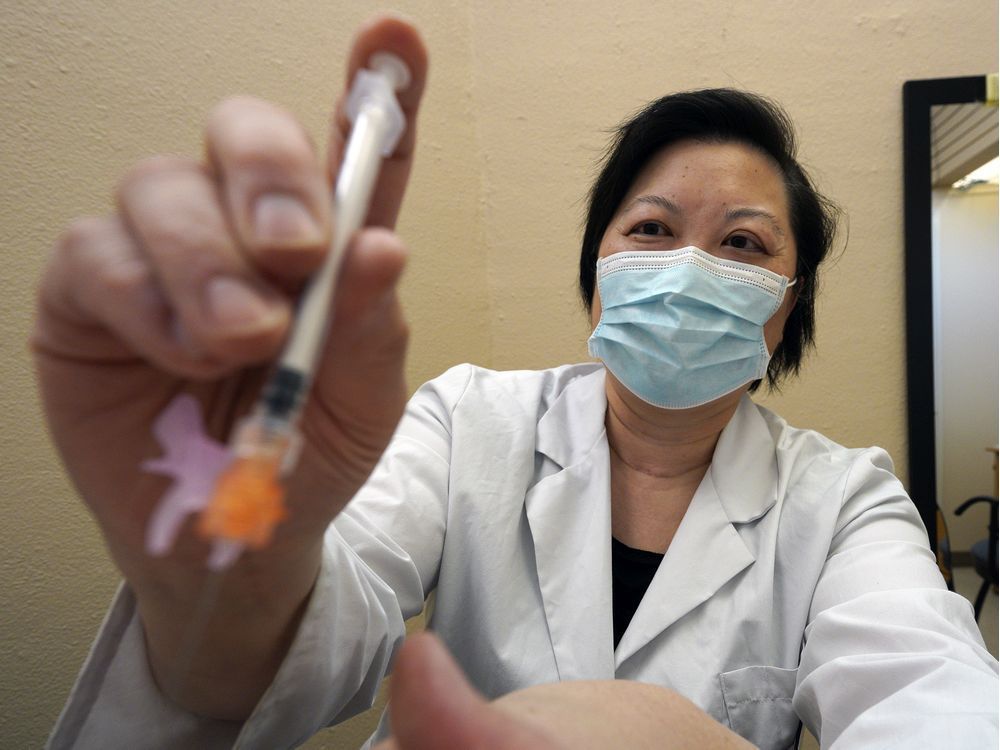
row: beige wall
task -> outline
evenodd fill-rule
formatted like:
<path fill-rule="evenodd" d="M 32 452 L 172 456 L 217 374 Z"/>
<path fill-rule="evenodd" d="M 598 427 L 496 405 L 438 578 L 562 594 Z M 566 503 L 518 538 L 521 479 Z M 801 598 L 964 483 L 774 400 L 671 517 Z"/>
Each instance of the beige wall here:
<path fill-rule="evenodd" d="M 683 87 L 734 85 L 764 92 L 784 102 L 800 129 L 803 158 L 824 190 L 837 199 L 850 217 L 850 243 L 840 260 L 828 268 L 819 312 L 819 348 L 796 383 L 767 401 L 796 423 L 814 427 L 849 445 L 882 444 L 906 476 L 899 89 L 905 79 L 983 73 L 997 66 L 997 10 L 995 1 L 875 0 L 654 3 L 644 0 L 591 3 L 460 0 L 401 0 L 397 7 L 419 20 L 433 56 L 420 153 L 400 230 L 414 251 L 403 291 L 414 333 L 409 370 L 413 385 L 465 359 L 498 368 L 537 367 L 583 358 L 587 331 L 573 288 L 582 201 L 607 129 L 650 98 Z M 0 501 L 5 512 L 0 549 L 0 747 L 37 747 L 57 713 L 117 580 L 93 526 L 64 479 L 45 436 L 25 347 L 36 280 L 55 236 L 73 215 L 107 211 L 114 180 L 129 163 L 153 151 L 198 153 L 201 117 L 225 94 L 244 91 L 279 101 L 297 112 L 321 142 L 328 105 L 340 85 L 346 39 L 355 25 L 378 7 L 375 3 L 266 0 L 254 3 L 13 0 L 0 5 L 0 235 L 3 324 L 0 363 Z"/>

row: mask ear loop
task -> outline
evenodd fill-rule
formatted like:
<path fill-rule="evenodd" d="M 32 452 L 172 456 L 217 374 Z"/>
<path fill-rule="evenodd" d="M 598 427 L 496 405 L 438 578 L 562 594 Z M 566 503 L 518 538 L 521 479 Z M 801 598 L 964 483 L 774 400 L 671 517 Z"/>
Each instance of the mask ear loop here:
<path fill-rule="evenodd" d="M 782 297 L 782 305 L 784 301 L 784 296 L 790 288 L 796 286 L 803 276 L 797 276 L 786 284 Z M 789 315 L 797 304 L 799 295 L 793 291 L 793 299 L 789 311 Z M 775 347 L 774 351 L 768 351 L 772 360 L 781 345 L 781 339 Z M 756 389 L 763 380 L 763 378 L 753 382 L 751 391 Z M 769 361 L 768 369 L 771 367 Z"/>

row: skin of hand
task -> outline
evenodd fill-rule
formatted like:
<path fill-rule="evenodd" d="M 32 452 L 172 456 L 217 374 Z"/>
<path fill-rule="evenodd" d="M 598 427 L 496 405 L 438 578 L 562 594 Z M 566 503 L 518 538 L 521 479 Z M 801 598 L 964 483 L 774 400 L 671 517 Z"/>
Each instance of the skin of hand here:
<path fill-rule="evenodd" d="M 748 750 L 752 745 L 720 724 L 676 692 L 656 686 L 624 680 L 575 681 L 536 686 L 517 691 L 489 703 L 471 687 L 443 645 L 428 632 L 409 637 L 397 656 L 390 688 L 390 715 L 394 737 L 378 745 L 375 750 L 450 750 L 454 748 L 476 748 L 482 750 L 601 750 L 611 747 L 666 750 Z"/>
<path fill-rule="evenodd" d="M 427 52 L 415 28 L 394 17 L 381 17 L 363 26 L 355 37 L 348 64 L 347 85 L 375 51 L 392 51 L 408 63 L 414 79 L 399 97 L 408 125 L 395 154 L 384 162 L 365 227 L 352 240 L 341 269 L 333 324 L 301 426 L 305 445 L 297 470 L 287 485 L 290 519 L 281 525 L 269 550 L 246 554 L 228 573 L 186 675 L 172 674 L 204 581 L 207 543 L 193 533 L 190 520 L 171 555 L 151 559 L 143 549 L 146 524 L 167 483 L 163 478 L 141 472 L 139 463 L 159 453 L 149 426 L 174 395 L 188 391 L 200 401 L 209 431 L 221 441 L 258 396 L 268 365 L 277 357 L 290 326 L 295 295 L 324 256 L 331 234 L 331 191 L 350 127 L 342 98 L 334 115 L 325 165 L 296 118 L 272 104 L 243 96 L 219 103 L 207 120 L 204 161 L 159 155 L 139 163 L 120 181 L 114 215 L 76 220 L 60 238 L 40 285 L 32 346 L 49 429 L 75 485 L 99 523 L 112 557 L 136 593 L 154 676 L 173 701 L 195 713 L 223 719 L 244 719 L 268 686 L 288 647 L 318 571 L 323 533 L 329 523 L 365 481 L 390 438 L 405 405 L 404 359 L 408 332 L 395 290 L 407 253 L 393 229 L 413 161 L 416 113 L 427 75 Z"/>

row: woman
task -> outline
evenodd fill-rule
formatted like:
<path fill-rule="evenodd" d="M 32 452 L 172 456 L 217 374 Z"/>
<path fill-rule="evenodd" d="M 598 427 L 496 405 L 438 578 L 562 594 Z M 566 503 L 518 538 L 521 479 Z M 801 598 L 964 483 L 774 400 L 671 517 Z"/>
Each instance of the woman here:
<path fill-rule="evenodd" d="M 415 73 L 401 99 L 410 127 L 382 175 L 368 223 L 345 261 L 334 327 L 303 427 L 307 446 L 288 489 L 292 515 L 268 550 L 244 557 L 224 580 L 196 648 L 187 649 L 186 624 L 200 619 L 204 545 L 189 534 L 168 558 L 150 559 L 142 547 L 143 530 L 164 483 L 136 469 L 154 450 L 148 425 L 181 389 L 197 395 L 217 436 L 258 393 L 261 364 L 272 359 L 288 326 L 291 293 L 321 257 L 330 223 L 328 186 L 302 131 L 287 114 L 257 100 L 229 100 L 212 113 L 206 135 L 209 164 L 162 157 L 141 164 L 122 181 L 119 215 L 78 223 L 67 234 L 43 284 L 35 342 L 40 378 L 55 439 L 127 580 L 53 739 L 53 746 L 106 746 L 110 740 L 169 746 L 285 747 L 370 705 L 410 616 L 435 592 L 431 625 L 475 687 L 489 698 L 556 682 L 626 680 L 671 688 L 700 710 L 691 722 L 768 747 L 788 747 L 803 719 L 826 745 L 883 746 L 909 731 L 921 743 L 972 746 L 995 733 L 996 664 L 983 649 L 967 604 L 944 589 L 915 511 L 879 450 L 849 451 L 755 406 L 744 391 L 795 370 L 811 335 L 816 270 L 830 243 L 833 220 L 793 158 L 790 133 L 780 113 L 755 97 L 724 91 L 666 97 L 623 128 L 593 192 L 581 263 L 581 285 L 595 325 L 590 348 L 604 363 L 504 374 L 462 365 L 422 387 L 404 409 L 403 359 L 406 334 L 394 289 L 405 253 L 392 232 L 416 139 L 413 124 L 426 73 L 426 54 L 412 27 L 384 19 L 361 30 L 351 55 L 350 75 L 379 48 L 399 53 Z M 335 173 L 347 124 L 340 118 L 332 136 L 330 173 Z"/>

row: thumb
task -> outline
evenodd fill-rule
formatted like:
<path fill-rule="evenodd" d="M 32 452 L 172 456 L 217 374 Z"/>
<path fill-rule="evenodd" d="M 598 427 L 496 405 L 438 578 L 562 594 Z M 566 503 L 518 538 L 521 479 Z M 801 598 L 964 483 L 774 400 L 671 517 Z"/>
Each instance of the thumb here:
<path fill-rule="evenodd" d="M 343 259 L 334 300 L 331 328 L 326 338 L 300 427 L 304 442 L 299 468 L 287 480 L 288 497 L 326 497 L 326 502 L 303 503 L 314 510 L 316 515 L 293 514 L 293 521 L 300 529 L 323 528 L 356 492 L 367 479 L 385 449 L 403 413 L 407 399 L 405 360 L 408 332 L 396 288 L 406 260 L 406 248 L 396 235 L 383 228 L 370 228 L 357 232 Z"/>
<path fill-rule="evenodd" d="M 477 748 L 481 750 L 540 750 L 551 746 L 541 735 L 491 706 L 467 681 L 458 666 L 438 639 L 428 632 L 409 637 L 398 654 L 390 689 L 390 716 L 396 747 L 400 750 L 450 750 L 454 748 Z"/>

